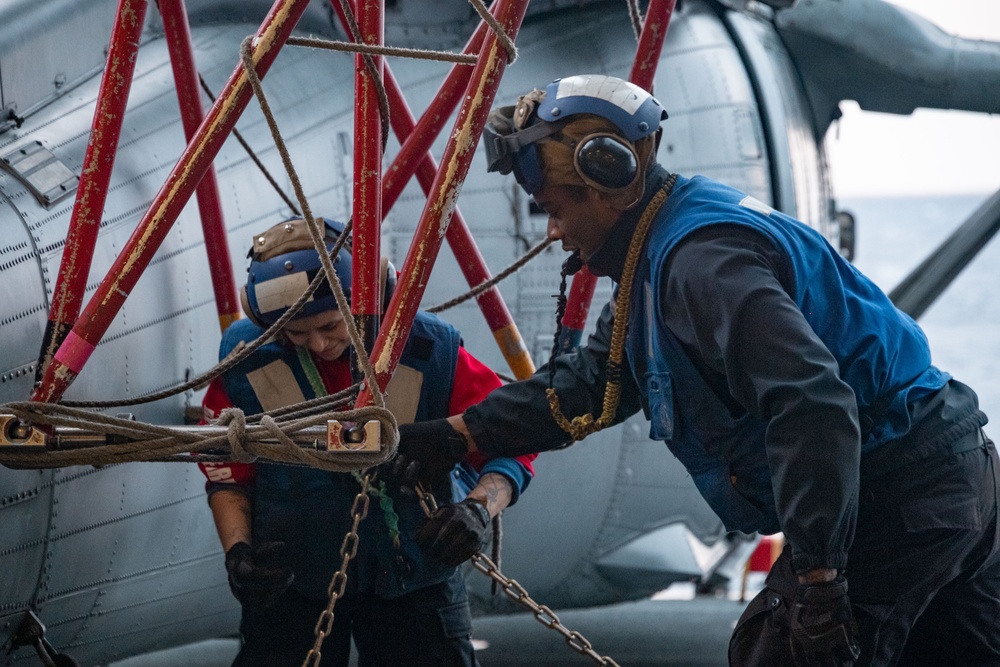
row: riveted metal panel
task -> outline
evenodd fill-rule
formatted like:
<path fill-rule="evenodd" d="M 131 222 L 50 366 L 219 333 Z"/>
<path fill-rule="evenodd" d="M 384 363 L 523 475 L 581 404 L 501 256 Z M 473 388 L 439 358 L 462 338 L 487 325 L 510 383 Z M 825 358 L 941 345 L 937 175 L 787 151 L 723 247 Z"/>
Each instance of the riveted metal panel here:
<path fill-rule="evenodd" d="M 102 68 L 117 6 L 116 0 L 9 0 L 0 6 L 0 111 L 10 110 L 23 117 L 70 89 L 80 81 Z M 0 132 L 3 128 L 4 113 L 0 117 Z"/>
<path fill-rule="evenodd" d="M 35 588 L 42 573 L 46 544 L 47 529 L 53 483 L 51 471 L 24 470 L 20 471 L 4 471 L 0 473 L 3 484 L 0 493 L 0 522 L 3 526 L 0 536 L 0 570 L 3 574 L 3 594 L 0 598 L 0 615 L 29 607 L 33 599 Z"/>
<path fill-rule="evenodd" d="M 16 202 L 31 200 L 24 187 L 8 174 L 0 171 L 0 282 L 3 286 L 4 295 L 0 302 L 0 326 L 7 340 L 20 342 L 5 347 L 0 355 L 0 402 L 28 399 L 34 377 L 34 370 L 47 315 L 48 301 L 35 242 L 26 228 L 24 220 L 17 209 Z"/>

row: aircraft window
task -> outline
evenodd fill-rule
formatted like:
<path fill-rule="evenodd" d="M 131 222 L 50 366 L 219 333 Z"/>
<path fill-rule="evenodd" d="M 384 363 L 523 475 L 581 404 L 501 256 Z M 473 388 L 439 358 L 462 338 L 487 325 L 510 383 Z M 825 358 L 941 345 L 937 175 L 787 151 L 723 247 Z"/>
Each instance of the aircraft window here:
<path fill-rule="evenodd" d="M 29 190 L 44 207 L 48 208 L 65 198 L 75 193 L 80 178 L 37 140 L 0 157 L 0 167 L 9 172 Z"/>

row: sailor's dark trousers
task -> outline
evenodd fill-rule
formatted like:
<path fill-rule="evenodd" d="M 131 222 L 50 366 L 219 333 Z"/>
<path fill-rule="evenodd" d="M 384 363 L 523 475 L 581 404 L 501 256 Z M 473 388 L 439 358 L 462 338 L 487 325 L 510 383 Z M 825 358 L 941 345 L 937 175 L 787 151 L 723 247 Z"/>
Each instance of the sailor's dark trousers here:
<path fill-rule="evenodd" d="M 899 667 L 1000 667 L 1000 523 L 998 515 L 998 455 L 993 443 L 977 432 L 971 448 L 959 453 L 943 452 L 861 484 L 855 540 L 849 550 L 845 574 L 862 650 L 857 666 Z M 767 577 L 765 589 L 751 601 L 736 627 L 730 647 L 730 664 L 736 667 L 781 667 L 793 664 L 789 647 L 788 610 L 797 586 L 787 547 Z"/>
<path fill-rule="evenodd" d="M 349 594 L 335 604 L 333 629 L 322 645 L 322 667 L 348 667 L 352 636 L 359 656 L 358 667 L 477 667 L 471 640 L 471 617 L 462 571 L 457 569 L 448 580 L 390 600 L 371 596 Z M 232 667 L 299 667 L 314 644 L 316 623 L 326 604 L 325 600 L 314 600 L 289 589 L 272 608 L 260 611 L 244 610 L 240 629 L 244 643 Z"/>

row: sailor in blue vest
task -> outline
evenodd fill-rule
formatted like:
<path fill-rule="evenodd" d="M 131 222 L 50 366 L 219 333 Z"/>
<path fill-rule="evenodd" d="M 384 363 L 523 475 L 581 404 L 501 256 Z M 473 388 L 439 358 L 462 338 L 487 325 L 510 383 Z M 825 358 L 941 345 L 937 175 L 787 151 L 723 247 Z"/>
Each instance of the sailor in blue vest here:
<path fill-rule="evenodd" d="M 446 468 L 465 452 L 432 446 L 454 431 L 466 439 L 466 448 L 493 457 L 549 450 L 642 411 L 650 421 L 650 436 L 665 442 L 730 531 L 783 533 L 787 546 L 769 573 L 765 589 L 748 606 L 729 645 L 732 665 L 1000 665 L 1000 526 L 997 514 L 997 451 L 981 430 L 986 421 L 973 390 L 933 365 L 923 331 L 811 228 L 757 200 L 711 179 L 671 174 L 654 160 L 665 110 L 647 91 L 615 77 L 589 75 L 564 78 L 521 97 L 517 106 L 494 110 L 483 136 L 492 171 L 509 172 L 549 215 L 548 234 L 572 252 L 567 271 L 585 264 L 595 275 L 612 277 L 618 287 L 585 348 L 560 356 L 530 379 L 502 387 L 460 416 L 401 428 L 400 451 L 429 467 Z M 601 384 L 620 391 L 618 403 L 605 404 Z"/>
<path fill-rule="evenodd" d="M 322 648 L 322 666 L 347 666 L 353 639 L 362 666 L 424 665 L 428 667 L 475 665 L 468 598 L 459 565 L 485 544 L 492 518 L 515 501 L 531 479 L 533 455 L 489 460 L 474 454 L 429 482 L 441 509 L 428 521 L 414 495 L 376 478 L 367 516 L 359 525 L 357 551 L 348 568 L 346 588 L 334 607 L 334 622 Z M 361 489 L 359 475 L 262 462 L 203 464 L 210 504 L 224 550 L 231 589 L 244 608 L 240 627 L 243 643 L 234 666 L 300 666 L 314 644 L 316 624 L 327 605 L 332 578 L 342 563 L 341 548 L 352 525 L 352 505 Z M 225 408 L 238 407 L 250 416 L 346 389 L 352 384 L 348 328 L 326 281 L 273 339 L 210 385 L 203 403 L 206 419 L 216 418 Z M 446 417 L 461 412 L 500 384 L 496 375 L 463 348 L 458 331 L 434 315 L 419 313 L 386 394 L 387 406 L 400 423 Z M 249 319 L 236 321 L 223 334 L 219 358 L 254 340 L 288 310 L 322 268 L 304 220 L 283 221 L 254 239 L 243 304 Z M 351 292 L 351 253 L 344 247 L 334 259 L 334 269 L 349 300 Z M 324 219 L 327 249 L 331 251 L 344 226 Z M 383 290 L 388 298 L 396 276 L 390 265 L 383 268 Z"/>

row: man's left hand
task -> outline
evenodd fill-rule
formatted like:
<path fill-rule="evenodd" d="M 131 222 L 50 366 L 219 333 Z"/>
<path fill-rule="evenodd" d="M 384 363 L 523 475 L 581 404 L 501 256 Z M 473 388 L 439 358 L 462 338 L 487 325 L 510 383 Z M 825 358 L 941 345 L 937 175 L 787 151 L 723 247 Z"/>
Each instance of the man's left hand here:
<path fill-rule="evenodd" d="M 846 579 L 841 575 L 832 581 L 799 585 L 791 610 L 790 626 L 792 651 L 794 663 L 799 666 L 850 667 L 854 665 L 860 654 L 855 623 L 852 616 Z"/>
<path fill-rule="evenodd" d="M 464 459 L 467 453 L 468 446 L 465 440 L 445 418 L 400 425 L 399 434 L 398 458 L 404 460 L 408 470 L 412 462 L 418 463 L 419 467 L 416 472 L 421 482 L 433 488 L 447 477 L 456 464 Z"/>
<path fill-rule="evenodd" d="M 488 509 L 476 500 L 468 498 L 459 503 L 446 505 L 438 509 L 418 531 L 416 537 L 417 544 L 425 551 L 429 558 L 448 567 L 458 566 L 486 546 L 491 522 L 491 518 Z"/>

